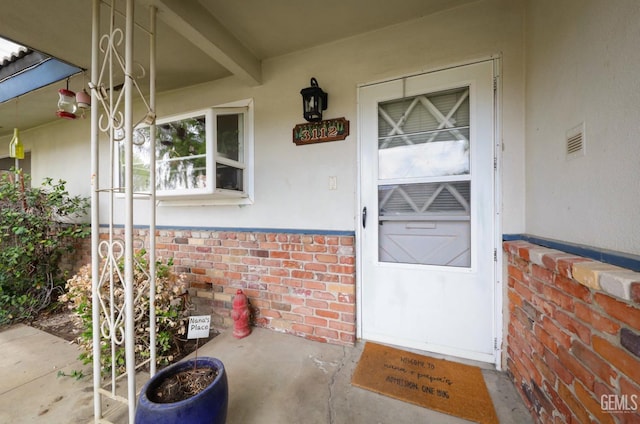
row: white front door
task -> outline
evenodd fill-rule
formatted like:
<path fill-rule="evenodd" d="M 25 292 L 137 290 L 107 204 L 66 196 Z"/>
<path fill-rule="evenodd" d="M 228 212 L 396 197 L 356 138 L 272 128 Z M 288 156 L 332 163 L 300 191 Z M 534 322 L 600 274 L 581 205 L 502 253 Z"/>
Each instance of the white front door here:
<path fill-rule="evenodd" d="M 364 339 L 488 362 L 495 362 L 496 308 L 495 304 L 494 147 L 494 87 L 493 61 L 488 61 L 362 87 L 359 92 L 361 221 L 359 258 L 360 268 L 360 331 Z"/>

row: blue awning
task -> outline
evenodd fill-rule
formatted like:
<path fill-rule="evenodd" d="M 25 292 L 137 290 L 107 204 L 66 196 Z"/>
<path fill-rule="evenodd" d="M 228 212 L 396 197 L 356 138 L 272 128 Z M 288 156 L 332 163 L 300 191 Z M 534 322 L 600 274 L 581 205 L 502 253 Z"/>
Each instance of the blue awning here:
<path fill-rule="evenodd" d="M 56 82 L 67 78 L 82 71 L 82 69 L 66 63 L 38 52 L 30 51 L 18 58 L 14 57 L 10 64 L 4 63 L 0 70 L 0 103 L 9 100 Z"/>

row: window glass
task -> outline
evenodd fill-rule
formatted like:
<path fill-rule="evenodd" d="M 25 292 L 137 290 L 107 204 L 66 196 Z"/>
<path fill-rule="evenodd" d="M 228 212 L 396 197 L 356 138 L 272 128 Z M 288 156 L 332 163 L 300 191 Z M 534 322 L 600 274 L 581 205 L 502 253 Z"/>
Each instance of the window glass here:
<path fill-rule="evenodd" d="M 206 155 L 206 134 L 205 115 L 194 117 L 157 125 L 156 160 L 156 189 L 160 191 L 169 190 L 205 188 L 207 176 Z"/>
<path fill-rule="evenodd" d="M 243 129 L 244 127 L 242 114 L 222 114 L 217 116 L 217 151 L 219 156 L 236 161 L 243 161 Z"/>
<path fill-rule="evenodd" d="M 158 196 L 165 197 L 192 195 L 203 195 L 222 196 L 226 193 L 233 196 L 247 196 L 246 190 L 249 168 L 246 163 L 248 156 L 247 123 L 248 107 L 228 107 L 219 109 L 215 108 L 178 117 L 160 120 L 156 123 L 156 188 Z M 133 190 L 137 193 L 149 192 L 150 182 L 151 155 L 150 150 L 150 126 L 140 126 L 133 131 Z M 124 142 L 119 142 L 119 175 L 122 187 L 124 184 L 125 167 L 124 162 Z"/>

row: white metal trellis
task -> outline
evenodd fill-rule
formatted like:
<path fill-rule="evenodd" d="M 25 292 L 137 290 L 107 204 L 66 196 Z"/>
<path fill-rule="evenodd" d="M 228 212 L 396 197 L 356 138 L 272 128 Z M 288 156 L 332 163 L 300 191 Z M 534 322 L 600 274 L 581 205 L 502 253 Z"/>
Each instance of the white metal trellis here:
<path fill-rule="evenodd" d="M 133 215 L 133 131 L 135 126 L 142 121 L 150 125 L 151 134 L 155 134 L 155 58 L 156 8 L 150 6 L 149 19 L 149 101 L 147 102 L 134 76 L 133 43 L 134 33 L 134 0 L 125 0 L 125 11 L 118 11 L 118 0 L 93 0 L 92 27 L 91 87 L 92 103 L 91 117 L 92 249 L 92 290 L 94 422 L 110 422 L 103 418 L 102 396 L 122 402 L 128 408 L 128 422 L 134 423 L 137 392 L 135 383 L 136 371 L 142 364 L 135 364 L 135 305 L 143 295 L 149 297 L 150 331 L 149 364 L 151 376 L 155 373 L 156 356 L 155 345 L 155 183 L 155 137 L 150 137 L 150 199 L 151 203 L 149 221 L 149 270 L 147 276 L 148 285 L 134 288 L 134 269 L 139 266 L 134 254 Z M 110 377 L 101 377 L 101 344 L 104 340 L 111 349 L 111 363 L 115 364 L 115 351 L 124 345 L 125 351 L 125 373 L 119 373 L 114 364 Z M 115 238 L 114 206 L 117 193 L 123 193 L 125 210 L 124 239 Z M 104 187 L 100 182 L 100 136 L 102 132 L 108 138 L 109 152 L 108 182 Z M 114 161 L 118 143 L 124 144 L 124 185 L 116 184 Z M 100 238 L 101 214 L 100 200 L 106 200 L 108 232 L 105 241 Z M 147 108 L 139 121 L 134 123 L 133 99 L 136 93 Z M 108 26 L 101 36 L 101 5 L 109 7 Z M 127 383 L 125 395 L 117 392 L 117 381 L 126 376 Z M 116 90 L 118 76 L 125 78 L 121 91 Z M 124 291 L 124 302 L 119 302 L 114 294 L 118 291 Z M 118 24 L 119 20 L 124 22 L 124 30 Z M 143 71 L 141 78 L 147 77 Z"/>

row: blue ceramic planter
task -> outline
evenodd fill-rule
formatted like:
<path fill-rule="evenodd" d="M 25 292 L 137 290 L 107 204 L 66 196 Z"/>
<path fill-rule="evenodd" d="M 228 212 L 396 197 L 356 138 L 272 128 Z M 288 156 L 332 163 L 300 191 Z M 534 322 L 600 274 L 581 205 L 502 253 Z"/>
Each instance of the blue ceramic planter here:
<path fill-rule="evenodd" d="M 228 384 L 224 365 L 219 359 L 208 357 L 199 357 L 196 364 L 196 358 L 174 364 L 160 371 L 146 383 L 141 392 L 136 410 L 135 419 L 135 424 L 225 424 L 226 420 L 228 400 Z M 165 380 L 182 371 L 194 367 L 194 362 L 197 368 L 209 367 L 217 370 L 217 375 L 214 381 L 204 390 L 196 395 L 181 401 L 169 403 L 156 403 L 149 398 L 148 393 L 153 393 Z"/>

